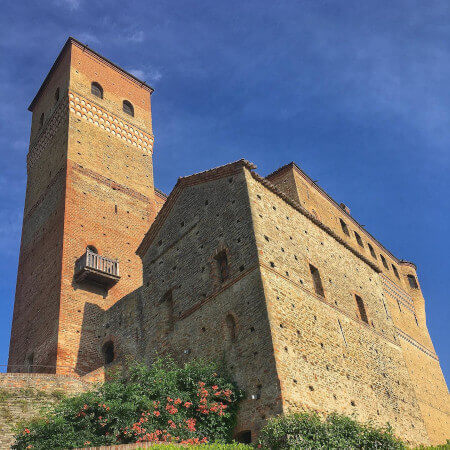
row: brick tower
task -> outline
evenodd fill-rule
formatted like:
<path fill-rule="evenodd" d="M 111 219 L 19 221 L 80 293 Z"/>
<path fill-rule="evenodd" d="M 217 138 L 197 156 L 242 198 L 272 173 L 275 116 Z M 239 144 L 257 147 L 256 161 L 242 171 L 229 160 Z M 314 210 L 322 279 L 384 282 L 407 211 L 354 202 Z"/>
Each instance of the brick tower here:
<path fill-rule="evenodd" d="M 101 365 L 104 357 L 94 330 L 97 315 L 143 283 L 141 262 L 135 251 L 156 214 L 162 195 L 156 199 L 153 180 L 152 157 L 153 140 L 150 101 L 152 88 L 76 40 L 69 38 L 28 109 L 33 113 L 27 167 L 27 185 L 8 370 L 12 372 L 28 371 L 84 374 Z"/>

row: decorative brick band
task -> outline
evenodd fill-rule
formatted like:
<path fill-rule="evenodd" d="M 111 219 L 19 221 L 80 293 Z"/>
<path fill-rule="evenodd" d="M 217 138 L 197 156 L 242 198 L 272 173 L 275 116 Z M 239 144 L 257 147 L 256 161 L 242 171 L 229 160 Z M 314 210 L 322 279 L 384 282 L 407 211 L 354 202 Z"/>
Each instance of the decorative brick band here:
<path fill-rule="evenodd" d="M 80 165 L 72 161 L 68 161 L 72 169 L 89 177 L 115 190 L 117 190 L 129 196 L 146 203 L 150 203 L 150 198 L 126 186 L 120 184 L 114 181 Z"/>
<path fill-rule="evenodd" d="M 73 91 L 69 91 L 69 111 L 76 116 L 89 122 L 115 137 L 142 150 L 146 150 L 152 153 L 153 147 L 154 137 L 148 133 L 106 110 L 105 108 Z"/>
<path fill-rule="evenodd" d="M 392 297 L 402 303 L 405 307 L 409 309 L 415 314 L 415 309 L 413 300 L 411 296 L 410 296 L 398 286 L 389 279 L 385 275 L 381 274 L 381 278 L 385 292 L 388 295 Z"/>
<path fill-rule="evenodd" d="M 54 110 L 52 114 L 43 125 L 42 129 L 30 145 L 28 154 L 27 155 L 27 173 L 32 168 L 35 162 L 40 156 L 43 149 L 47 148 L 60 127 L 61 123 L 65 117 L 67 97 L 63 96 Z"/>
<path fill-rule="evenodd" d="M 424 353 L 428 356 L 436 360 L 436 361 L 440 361 L 437 355 L 432 351 L 428 349 L 418 342 L 413 338 L 397 327 L 395 327 L 399 337 L 400 337 Z"/>

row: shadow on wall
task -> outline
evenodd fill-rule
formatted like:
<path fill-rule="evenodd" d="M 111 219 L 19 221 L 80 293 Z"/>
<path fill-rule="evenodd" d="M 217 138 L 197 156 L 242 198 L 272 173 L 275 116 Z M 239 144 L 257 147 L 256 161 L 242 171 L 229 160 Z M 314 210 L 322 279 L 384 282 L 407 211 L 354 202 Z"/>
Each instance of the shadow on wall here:
<path fill-rule="evenodd" d="M 108 309 L 104 310 L 94 303 L 86 303 L 84 307 L 79 348 L 75 370 L 80 376 L 106 366 L 119 362 L 130 362 L 140 356 L 144 359 L 147 339 L 148 325 L 144 316 L 141 292 L 141 287 L 123 297 Z"/>
<path fill-rule="evenodd" d="M 80 333 L 81 333 L 76 366 L 75 367 L 75 372 L 82 376 L 104 365 L 104 359 L 101 350 L 101 336 L 99 336 L 98 331 L 102 322 L 105 311 L 96 304 L 86 303 L 84 307 L 83 316 L 83 320 Z"/>

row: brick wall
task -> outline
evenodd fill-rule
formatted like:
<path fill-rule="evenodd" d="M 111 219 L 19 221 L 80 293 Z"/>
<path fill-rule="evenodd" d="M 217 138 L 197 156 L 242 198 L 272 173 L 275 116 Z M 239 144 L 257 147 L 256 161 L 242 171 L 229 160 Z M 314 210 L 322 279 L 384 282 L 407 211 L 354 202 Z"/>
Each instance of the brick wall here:
<path fill-rule="evenodd" d="M 111 63 L 73 40 L 69 40 L 32 105 L 33 113 L 28 168 L 27 191 L 9 360 L 10 371 L 17 371 L 31 363 L 39 371 L 76 372 L 82 375 L 103 365 L 102 345 L 94 331 L 102 312 L 142 284 L 142 264 L 135 251 L 163 202 L 163 195 L 158 195 L 158 205 L 154 194 L 152 156 L 153 140 L 150 101 L 151 89 L 119 69 Z M 119 260 L 121 280 L 110 289 L 98 284 L 77 281 L 74 277 L 75 263 L 84 253 L 88 245 L 94 246 L 101 256 Z M 103 99 L 91 94 L 91 82 L 98 82 L 103 87 Z M 123 112 L 123 100 L 129 100 L 134 105 L 134 117 Z M 39 120 L 43 113 L 45 118 L 42 127 Z M 59 88 L 59 99 L 54 98 Z"/>
<path fill-rule="evenodd" d="M 0 448 L 4 449 L 9 448 L 13 441 L 13 428 L 19 423 L 39 416 L 42 408 L 48 407 L 54 404 L 64 395 L 74 395 L 91 389 L 93 385 L 78 378 L 45 374 L 28 374 L 8 373 L 6 374 L 0 374 Z"/>
<path fill-rule="evenodd" d="M 33 113 L 29 152 L 27 158 L 27 184 L 17 282 L 10 347 L 9 362 L 10 370 L 14 372 L 22 370 L 23 366 L 30 363 L 41 366 L 55 366 L 56 362 L 62 251 L 65 193 L 68 126 L 67 87 L 69 78 L 68 69 L 69 57 L 65 55 L 60 66 L 49 79 L 49 87 L 36 105 Z M 57 88 L 61 89 L 60 97 L 57 101 L 54 95 Z M 38 120 L 44 113 L 44 120 L 41 127 Z"/>

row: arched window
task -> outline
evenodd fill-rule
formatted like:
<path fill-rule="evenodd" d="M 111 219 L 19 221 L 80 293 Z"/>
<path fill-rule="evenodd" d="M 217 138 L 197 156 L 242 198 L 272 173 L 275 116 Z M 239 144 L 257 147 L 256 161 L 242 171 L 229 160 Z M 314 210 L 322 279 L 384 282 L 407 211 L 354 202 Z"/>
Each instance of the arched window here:
<path fill-rule="evenodd" d="M 398 278 L 396 279 L 400 279 L 398 271 L 395 265 L 393 264 L 392 263 L 392 268 L 396 277 Z"/>
<path fill-rule="evenodd" d="M 103 99 L 103 89 L 100 84 L 96 82 L 92 82 L 91 85 L 91 93 L 97 97 Z"/>
<path fill-rule="evenodd" d="M 340 217 L 339 221 L 340 220 L 341 227 L 343 232 L 348 236 L 350 236 L 349 230 L 347 225 Z"/>
<path fill-rule="evenodd" d="M 407 277 L 410 287 L 414 289 L 418 289 L 418 285 L 415 277 L 413 276 L 415 275 L 408 274 Z"/>
<path fill-rule="evenodd" d="M 123 111 L 127 114 L 131 116 L 134 116 L 134 108 L 132 104 L 129 101 L 125 100 L 123 102 Z"/>
<path fill-rule="evenodd" d="M 387 262 L 385 258 L 381 253 L 380 256 L 380 257 L 382 261 L 384 267 L 388 270 L 389 270 L 389 268 Z"/>
<path fill-rule="evenodd" d="M 369 242 L 368 245 L 370 252 L 372 256 L 372 257 L 376 259 L 376 255 L 373 247 Z"/>
<path fill-rule="evenodd" d="M 42 128 L 44 121 L 44 113 L 42 113 L 39 120 L 39 129 Z"/>
<path fill-rule="evenodd" d="M 92 245 L 88 245 L 87 248 L 90 252 L 97 254 L 98 254 L 98 250 Z"/>
<path fill-rule="evenodd" d="M 355 230 L 354 234 L 358 244 L 362 247 L 364 247 L 364 245 L 361 237 Z"/>
<path fill-rule="evenodd" d="M 55 92 L 54 99 L 55 97 L 55 103 L 58 102 L 60 95 L 60 91 L 59 87 L 58 87 Z"/>
<path fill-rule="evenodd" d="M 245 430 L 238 432 L 235 437 L 235 440 L 240 443 L 247 444 L 251 444 L 252 440 L 252 435 L 251 430 Z"/>
<path fill-rule="evenodd" d="M 228 336 L 231 342 L 234 342 L 236 339 L 236 322 L 232 314 L 228 314 L 226 318 L 226 326 L 227 328 Z"/>
<path fill-rule="evenodd" d="M 114 344 L 112 341 L 108 341 L 103 345 L 102 349 L 102 353 L 104 358 L 104 362 L 105 364 L 109 364 L 113 362 L 115 357 L 114 350 Z"/>

